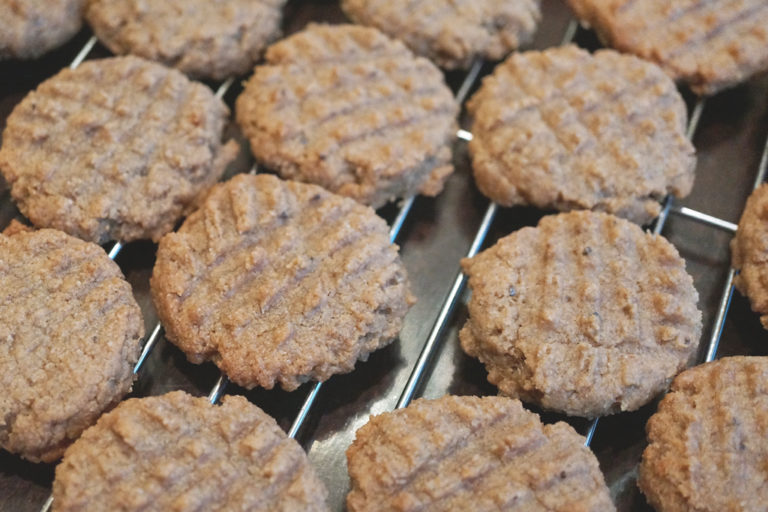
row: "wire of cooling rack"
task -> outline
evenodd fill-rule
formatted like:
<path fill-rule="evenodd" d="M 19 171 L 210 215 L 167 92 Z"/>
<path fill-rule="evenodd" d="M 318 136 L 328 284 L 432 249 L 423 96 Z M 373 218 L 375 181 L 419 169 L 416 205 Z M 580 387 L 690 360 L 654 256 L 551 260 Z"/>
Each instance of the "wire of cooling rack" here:
<path fill-rule="evenodd" d="M 74 69 L 78 67 L 86 58 L 97 42 L 97 37 L 94 35 L 92 35 L 70 64 L 70 69 Z"/>
<path fill-rule="evenodd" d="M 404 388 L 397 403 L 396 408 L 404 408 L 410 403 L 423 378 L 427 365 L 433 356 L 439 340 L 457 303 L 466 281 L 466 276 L 463 272 L 459 271 L 448 295 L 444 301 L 442 307 L 424 346 Z M 467 253 L 467 257 L 471 257 L 479 252 L 493 222 L 498 208 L 496 203 L 491 202 L 488 207 L 471 245 Z"/>

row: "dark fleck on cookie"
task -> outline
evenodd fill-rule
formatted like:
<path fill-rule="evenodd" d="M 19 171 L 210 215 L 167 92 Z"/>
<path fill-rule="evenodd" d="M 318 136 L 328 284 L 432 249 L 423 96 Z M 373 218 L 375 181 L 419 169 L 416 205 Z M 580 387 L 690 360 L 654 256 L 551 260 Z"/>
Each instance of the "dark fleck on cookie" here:
<path fill-rule="evenodd" d="M 760 320 L 764 327 L 768 329 L 768 260 L 766 256 L 768 252 L 768 184 L 763 184 L 751 194 L 747 201 L 746 206 L 739 223 L 737 233 L 731 242 L 732 266 L 739 271 L 735 278 L 734 283 L 737 289 L 743 294 L 749 298 L 753 311 L 761 315 Z"/>
<path fill-rule="evenodd" d="M 652 506 L 660 512 L 688 510 L 700 512 L 745 511 L 765 510 L 768 499 L 768 367 L 768 357 L 727 357 L 680 373 L 672 384 L 670 393 L 662 400 L 656 413 L 650 419 L 646 427 L 649 443 L 639 467 L 638 485 Z"/>
<path fill-rule="evenodd" d="M 145 238 L 157 239 L 172 229 L 181 216 L 191 209 L 197 196 L 215 183 L 237 151 L 234 141 L 222 146 L 221 137 L 228 110 L 205 85 L 192 82 L 179 72 L 136 57 L 119 57 L 85 62 L 75 70 L 65 69 L 27 95 L 8 118 L 0 150 L 0 169 L 11 187 L 11 193 L 21 211 L 38 227 L 53 227 L 84 239 L 101 243 L 113 239 L 124 242 Z"/>
<path fill-rule="evenodd" d="M 441 66 L 449 69 L 468 68 L 476 58 L 497 60 L 531 40 L 540 17 L 539 0 L 462 0 L 447 2 L 440 0 L 342 0 L 342 7 L 347 15 L 357 23 L 375 27 L 392 37 L 403 40 L 415 53 L 429 58 Z"/>
<path fill-rule="evenodd" d="M 506 237 L 473 258 L 461 261 L 473 293 L 468 306 L 470 317 L 460 334 L 462 349 L 486 365 L 489 381 L 499 387 L 500 393 L 574 416 L 594 417 L 639 408 L 664 389 L 696 354 L 701 331 L 701 314 L 697 307 L 698 295 L 676 249 L 662 237 L 643 232 L 637 225 L 605 213 L 583 211 L 544 217 L 537 227 L 526 227 Z"/>
<path fill-rule="evenodd" d="M 395 245 L 389 243 L 386 223 L 369 208 L 311 185 L 284 181 L 269 175 L 240 175 L 225 183 L 215 186 L 200 209 L 188 217 L 178 232 L 170 233 L 161 240 L 151 281 L 152 295 L 168 338 L 182 349 L 194 364 L 212 359 L 230 379 L 242 386 L 272 388 L 277 380 L 288 391 L 311 379 L 323 381 L 332 375 L 351 371 L 359 358 L 365 360 L 369 353 L 389 343 L 399 332 L 403 318 L 412 301 L 406 274 Z"/>
<path fill-rule="evenodd" d="M 99 38 L 109 49 L 118 54 L 130 53 L 174 67 L 191 76 L 218 80 L 247 73 L 260 58 L 263 49 L 280 34 L 281 9 L 286 0 L 168 0 L 160 1 L 124 0 L 116 2 L 111 0 L 88 0 L 86 18 Z"/>
<path fill-rule="evenodd" d="M 204 397 L 193 397 L 180 390 L 160 396 L 127 400 L 105 415 L 68 449 L 61 464 L 56 468 L 56 477 L 53 485 L 54 511 L 63 512 L 102 510 L 127 511 L 209 510 L 214 511 L 248 510 L 255 511 L 327 511 L 326 490 L 311 467 L 305 453 L 296 441 L 288 438 L 272 418 L 241 396 L 224 396 L 221 406 L 214 406 Z"/>
<path fill-rule="evenodd" d="M 0 3 L 0 59 L 14 58 L 23 59 L 35 58 L 63 44 L 75 35 L 81 29 L 84 0 L 5 0 Z"/>
<path fill-rule="evenodd" d="M 237 121 L 250 141 L 252 151 L 257 160 L 280 173 L 284 178 L 317 184 L 338 194 L 350 197 L 376 208 L 395 198 L 411 196 L 418 193 L 433 196 L 439 193 L 452 169 L 451 143 L 455 137 L 458 106 L 439 69 L 428 60 L 413 55 L 402 43 L 390 39 L 376 29 L 347 25 L 313 25 L 303 31 L 273 45 L 266 52 L 266 64 L 258 66 L 236 103 Z"/>
<path fill-rule="evenodd" d="M 692 90 L 698 94 L 709 95 L 748 79 L 753 75 L 768 68 L 768 4 L 763 0 L 690 0 L 683 2 L 660 0 L 567 0 L 571 7 L 579 18 L 593 27 L 599 35 L 608 45 L 657 63 L 675 79 L 689 84 Z"/>
<path fill-rule="evenodd" d="M 526 411 L 518 400 L 502 397 L 468 397 L 446 396 L 436 400 L 418 400 L 406 408 L 372 417 L 368 423 L 357 431 L 356 438 L 346 453 L 352 486 L 346 502 L 350 512 L 390 510 L 407 511 L 486 511 L 570 510 L 601 512 L 615 510 L 594 454 L 584 444 L 585 439 L 564 422 L 544 426 L 536 414 Z"/>
<path fill-rule="evenodd" d="M 67 446 L 104 411 L 130 390 L 134 379 L 132 369 L 138 358 L 144 327 L 140 311 L 131 290 L 116 264 L 109 259 L 101 247 L 54 230 L 30 231 L 17 222 L 0 237 L 0 382 L 0 446 L 33 461 L 52 462 L 59 458 Z"/>
<path fill-rule="evenodd" d="M 695 164 L 695 150 L 685 135 L 686 107 L 673 82 L 656 65 L 609 50 L 598 51 L 593 55 L 574 46 L 513 54 L 488 77 L 467 105 L 473 119 L 473 138 L 469 145 L 476 184 L 483 193 L 503 206 L 528 205 L 557 210 L 588 209 L 606 211 L 642 224 L 654 219 L 660 212 L 659 200 L 670 194 L 684 198 L 692 188 Z"/>

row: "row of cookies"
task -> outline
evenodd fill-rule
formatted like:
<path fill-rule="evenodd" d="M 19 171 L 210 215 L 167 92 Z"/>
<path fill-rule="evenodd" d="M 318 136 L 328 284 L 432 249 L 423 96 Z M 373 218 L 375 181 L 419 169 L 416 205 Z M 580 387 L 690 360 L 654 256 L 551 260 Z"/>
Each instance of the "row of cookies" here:
<path fill-rule="evenodd" d="M 219 142 L 228 109 L 207 88 L 168 68 L 132 56 L 86 62 L 76 69 L 66 69 L 31 92 L 9 115 L 0 150 L 0 168 L 22 213 L 39 227 L 54 227 L 88 240 L 127 242 L 145 237 L 157 240 L 194 207 L 194 200 L 220 177 L 237 150 L 233 142 Z M 608 50 L 593 54 L 571 47 L 515 54 L 498 67 L 467 104 L 473 117 L 473 137 L 469 147 L 479 189 L 503 206 L 531 204 L 541 208 L 602 210 L 645 224 L 659 213 L 659 200 L 669 194 L 687 196 L 693 184 L 694 149 L 685 136 L 685 105 L 671 80 L 652 64 Z M 310 182 L 377 208 L 395 198 L 438 194 L 453 169 L 451 145 L 456 135 L 458 106 L 437 67 L 376 30 L 348 25 L 311 25 L 304 30 L 271 46 L 236 102 L 236 117 L 258 162 L 287 179 Z"/>
<path fill-rule="evenodd" d="M 259 59 L 265 46 L 279 36 L 284 0 L 164 2 L 85 0 L 58 0 L 49 3 L 38 0 L 17 0 L 0 4 L 0 18 L 7 20 L 0 32 L 0 57 L 33 58 L 65 42 L 79 30 L 83 15 L 103 43 L 118 55 L 130 53 L 171 65 L 194 77 L 218 79 L 246 73 Z M 768 55 L 766 51 L 768 8 L 761 0 L 717 1 L 693 0 L 680 4 L 651 0 L 566 0 L 577 17 L 595 29 L 605 44 L 657 63 L 676 80 L 684 82 L 699 94 L 711 94 L 736 84 L 768 68 Z M 417 54 L 424 55 L 446 69 L 467 68 L 478 58 L 497 60 L 531 40 L 540 16 L 540 1 L 467 0 L 445 3 L 426 0 L 342 0 L 341 5 L 346 14 L 357 23 L 375 27 L 403 41 Z"/>
<path fill-rule="evenodd" d="M 102 0 L 58 0 L 54 2 L 35 0 L 17 0 L 0 5 L 0 18 L 9 21 L 0 33 L 0 58 L 34 58 L 63 43 L 77 32 L 85 18 L 101 42 L 117 55 L 133 54 L 174 67 L 193 77 L 220 80 L 249 72 L 258 60 L 267 44 L 279 37 L 282 12 L 287 0 L 242 0 L 143 2 L 136 0 L 113 2 Z M 539 1 L 505 2 L 492 0 L 481 2 L 457 2 L 446 6 L 431 1 L 383 3 L 343 2 L 343 7 L 350 17 L 366 25 L 376 26 L 393 36 L 402 38 L 412 50 L 447 68 L 468 67 L 475 58 L 500 59 L 531 39 L 540 16 Z"/>
<path fill-rule="evenodd" d="M 298 444 L 287 438 L 271 418 L 241 397 L 227 396 L 219 408 L 179 391 L 161 396 L 128 400 L 106 414 L 67 451 L 53 482 L 55 510 L 160 510 L 172 507 L 192 511 L 202 506 L 223 509 L 327 510 L 324 500 L 326 493 Z M 615 510 L 594 456 L 584 444 L 584 439 L 563 422 L 543 426 L 536 414 L 526 411 L 519 401 L 502 397 L 445 397 L 435 400 L 418 400 L 407 408 L 375 416 L 359 430 L 347 453 L 352 487 L 346 500 L 349 511 L 402 510 L 532 510 L 565 510 L 604 511 Z M 657 510 L 758 510 L 765 504 L 764 467 L 766 424 L 768 413 L 768 357 L 731 357 L 691 369 L 679 375 L 648 425 L 649 443 L 640 466 L 640 486 Z"/>
<path fill-rule="evenodd" d="M 220 408 L 179 391 L 161 396 L 128 400 L 100 418 L 66 453 L 55 474 L 54 510 L 160 510 L 171 507 L 192 511 L 201 507 L 236 509 L 326 510 L 324 489 L 299 446 L 285 435 L 271 418 L 241 397 L 225 397 Z M 516 400 L 502 397 L 445 397 L 435 400 L 417 400 L 409 408 L 376 416 L 360 429 L 347 454 L 352 487 L 347 499 L 348 510 L 457 510 L 471 505 L 479 510 L 525 510 L 538 504 L 546 509 L 614 510 L 595 458 L 578 435 L 565 422 L 545 426 Z M 734 357 L 691 369 L 679 375 L 648 426 L 650 444 L 640 467 L 640 486 L 658 510 L 757 510 L 765 503 L 764 470 L 768 358 Z"/>
<path fill-rule="evenodd" d="M 547 209 L 596 208 L 646 223 L 659 212 L 658 200 L 670 193 L 682 197 L 690 191 L 694 166 L 693 149 L 682 134 L 684 104 L 659 69 L 606 51 L 593 57 L 575 50 L 511 57 L 468 106 L 475 118 L 474 139 L 470 146 L 476 179 L 481 190 L 501 205 L 532 204 Z M 271 47 L 266 54 L 267 65 L 258 67 L 238 102 L 237 117 L 258 161 L 287 178 L 309 181 L 375 206 L 419 192 L 431 195 L 438 193 L 451 169 L 449 144 L 454 138 L 456 109 L 437 69 L 422 59 L 412 60 L 405 49 L 373 31 L 348 29 L 347 34 L 316 27 Z M 218 19 L 231 30 L 235 7 L 231 4 L 180 7 L 135 5 L 118 7 L 91 2 L 87 11 L 103 12 L 99 28 L 110 23 L 130 39 L 164 41 L 152 27 L 171 19 L 180 24 L 170 32 L 186 35 L 203 19 Z M 493 11 L 500 6 L 461 6 L 422 12 L 441 16 L 439 25 L 456 26 L 448 19 L 495 20 L 496 28 L 525 27 L 529 33 L 538 15 L 534 3 L 514 7 L 529 14 Z M 363 6 L 345 3 L 349 15 L 370 21 L 389 16 L 383 6 L 369 5 L 371 17 L 362 14 Z M 187 55 L 167 60 L 155 54 L 136 50 L 138 54 L 178 65 Z M 216 38 L 205 47 L 227 46 Z M 324 55 L 338 55 L 338 60 L 323 61 Z M 679 22 L 690 24 L 687 10 Z M 129 44 L 116 52 L 134 51 Z M 536 85 L 552 82 L 552 89 Z M 528 71 L 541 68 L 540 76 Z M 109 36 L 100 36 L 111 47 Z M 427 87 L 415 87 L 424 79 Z M 306 65 L 316 70 L 307 75 Z M 24 211 L 31 218 L 32 206 Z M 271 5 L 278 13 L 282 5 Z"/>

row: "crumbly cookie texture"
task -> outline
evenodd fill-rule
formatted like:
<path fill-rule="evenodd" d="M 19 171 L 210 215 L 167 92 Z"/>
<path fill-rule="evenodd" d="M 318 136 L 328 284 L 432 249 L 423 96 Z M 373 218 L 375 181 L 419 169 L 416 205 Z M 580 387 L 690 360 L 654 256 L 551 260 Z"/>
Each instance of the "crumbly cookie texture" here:
<path fill-rule="evenodd" d="M 456 118 L 458 106 L 439 69 L 427 59 L 416 57 L 401 43 L 390 39 L 376 29 L 349 25 L 312 25 L 305 30 L 273 45 L 266 51 L 266 64 L 258 66 L 236 103 L 237 121 L 250 141 L 252 151 L 257 160 L 280 173 L 283 178 L 318 184 L 338 194 L 350 197 L 376 208 L 393 199 L 418 194 L 437 195 L 453 169 L 451 147 L 457 128 Z"/>
<path fill-rule="evenodd" d="M 101 247 L 50 229 L 32 231 L 17 222 L 0 236 L 0 390 L 0 446 L 31 461 L 53 462 L 59 458 L 66 447 L 111 406 L 130 390 L 134 379 L 132 369 L 138 358 L 144 329 L 140 310 L 127 283 L 116 264 L 109 259 Z"/>
<path fill-rule="evenodd" d="M 698 294 L 678 252 L 665 238 L 643 232 L 637 225 L 608 214 L 584 211 L 544 217 L 537 227 L 526 227 L 498 241 L 495 245 L 471 259 L 461 260 L 473 293 L 468 306 L 470 317 L 459 335 L 464 352 L 483 361 L 489 373 L 488 379 L 504 394 L 573 416 L 594 417 L 639 408 L 667 387 L 672 378 L 686 366 L 696 354 L 701 332 L 701 313 L 697 308 Z"/>
<path fill-rule="evenodd" d="M 647 0 L 639 2 L 631 0 L 567 0 L 569 4 L 579 18 L 593 27 L 605 43 L 617 49 L 657 63 L 673 78 L 686 83 L 699 95 L 709 95 L 737 84 L 768 68 L 768 4 L 763 0 L 687 0 L 683 2 L 672 2 L 664 0 Z"/>
<path fill-rule="evenodd" d="M 544 426 L 536 414 L 526 411 L 518 400 L 502 397 L 446 396 L 436 400 L 418 400 L 406 408 L 372 417 L 368 423 L 357 431 L 355 440 L 347 451 L 348 466 L 351 479 L 351 490 L 347 498 L 347 507 L 352 512 L 389 510 L 406 511 L 453 511 L 457 510 L 492 511 L 570 510 L 603 512 L 615 510 L 594 454 L 584 444 L 584 438 L 563 422 Z"/>
<path fill-rule="evenodd" d="M 342 0 L 341 4 L 344 11 L 353 21 L 364 25 L 373 26 L 392 37 L 400 39 L 416 53 L 429 58 L 440 66 L 448 69 L 469 68 L 475 59 L 499 60 L 510 52 L 531 40 L 541 16 L 539 0 L 462 0 L 447 2 L 443 0 Z"/>
<path fill-rule="evenodd" d="M 83 11 L 85 0 L 3 0 L 0 5 L 0 60 L 9 58 L 24 59 L 36 58 L 49 51 L 63 44 L 75 35 L 81 28 Z"/>
<path fill-rule="evenodd" d="M 312 468 L 303 450 L 297 442 L 288 438 L 272 418 L 241 396 L 224 396 L 221 405 L 213 405 L 204 397 L 193 397 L 180 390 L 160 396 L 127 400 L 105 415 L 68 449 L 56 472 L 53 488 L 53 510 L 70 512 L 99 510 L 130 511 L 206 510 L 217 511 L 247 510 L 256 511 L 327 511 L 327 492 Z"/>
<path fill-rule="evenodd" d="M 609 212 L 641 224 L 649 222 L 660 213 L 660 202 L 668 193 L 683 198 L 691 192 L 696 161 L 694 147 L 686 137 L 686 106 L 672 81 L 656 65 L 609 50 L 598 51 L 593 55 L 574 46 L 513 54 L 487 78 L 467 106 L 473 118 L 473 138 L 469 145 L 476 184 L 484 194 L 504 206 L 527 205 L 560 210 L 587 209 Z"/>
<path fill-rule="evenodd" d="M 768 357 L 727 357 L 680 373 L 673 383 L 670 392 L 661 402 L 658 411 L 650 419 L 646 427 L 649 442 L 639 467 L 638 485 L 650 503 L 659 512 L 694 510 L 698 512 L 749 511 L 764 510 L 768 499 L 768 390 Z"/>
<path fill-rule="evenodd" d="M 161 239 L 151 281 L 152 295 L 168 338 L 182 349 L 193 363 L 213 360 L 231 380 L 242 386 L 272 388 L 277 381 L 288 391 L 311 379 L 322 381 L 334 374 L 350 372 L 358 359 L 365 360 L 369 353 L 390 343 L 399 332 L 405 314 L 413 302 L 405 270 L 399 258 L 397 246 L 389 243 L 386 223 L 369 208 L 313 185 L 284 181 L 269 175 L 240 175 L 214 188 L 200 209 L 187 219 L 179 230 Z"/>
<path fill-rule="evenodd" d="M 279 36 L 284 0 L 170 0 L 156 1 L 134 0 L 88 0 L 85 16 L 101 42 L 116 54 L 133 54 L 174 67 L 193 77 L 222 80 L 228 77 L 247 73 L 260 58 L 265 47 Z"/>
<path fill-rule="evenodd" d="M 763 326 L 768 330 L 768 260 L 766 256 L 768 252 L 768 184 L 763 184 L 751 194 L 748 199 L 735 236 L 731 242 L 732 265 L 738 272 L 734 281 L 735 286 L 741 293 L 749 298 L 753 310 L 760 315 L 760 320 Z"/>
<path fill-rule="evenodd" d="M 191 81 L 179 72 L 136 57 L 117 57 L 85 62 L 76 69 L 66 69 L 44 82 L 19 103 L 8 118 L 0 149 L 0 170 L 11 187 L 11 194 L 20 209 L 36 226 L 56 228 L 83 239 L 101 243 L 112 239 L 124 242 L 146 238 L 157 240 L 174 227 L 178 220 L 192 208 L 195 198 L 217 181 L 238 150 L 234 142 L 223 145 L 220 140 L 229 109 L 205 86 Z"/>

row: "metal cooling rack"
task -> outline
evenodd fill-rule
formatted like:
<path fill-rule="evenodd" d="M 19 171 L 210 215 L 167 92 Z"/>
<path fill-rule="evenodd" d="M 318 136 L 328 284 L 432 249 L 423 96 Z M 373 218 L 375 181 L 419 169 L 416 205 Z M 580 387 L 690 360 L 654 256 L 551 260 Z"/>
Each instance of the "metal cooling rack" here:
<path fill-rule="evenodd" d="M 267 391 L 247 392 L 235 389 L 275 416 L 291 437 L 298 438 L 307 447 L 311 460 L 329 486 L 331 507 L 340 508 L 346 491 L 346 469 L 338 466 L 350 439 L 369 414 L 407 406 L 415 397 L 438 395 L 450 392 L 495 392 L 484 380 L 484 371 L 478 371 L 478 364 L 460 358 L 459 362 L 446 363 L 446 350 L 456 338 L 456 331 L 466 313 L 463 300 L 466 278 L 459 270 L 446 294 L 438 287 L 430 290 L 431 307 L 419 314 L 419 320 L 428 331 L 411 328 L 409 334 L 424 332 L 424 336 L 408 336 L 410 353 L 398 360 L 392 349 L 383 350 L 388 355 L 372 357 L 372 362 L 362 364 L 349 376 L 337 376 L 327 382 L 304 386 L 295 392 Z M 464 228 L 463 237 L 451 239 L 454 254 L 463 241 L 470 242 L 464 255 L 473 256 L 479 251 L 496 228 L 501 236 L 511 231 L 509 225 L 534 224 L 539 212 L 501 209 L 472 191 L 469 208 L 477 211 L 463 222 L 456 221 L 457 226 Z M 383 212 L 391 217 L 390 239 L 393 243 L 405 230 L 404 257 L 413 281 L 413 265 L 408 265 L 420 251 L 419 225 L 435 223 L 434 219 L 421 220 L 447 204 L 455 209 L 462 210 L 461 200 L 468 198 L 453 185 L 448 202 L 409 198 L 402 203 L 397 211 Z M 157 389 L 153 382 L 169 364 L 193 372 L 201 368 L 185 364 L 174 347 L 161 343 L 162 325 L 148 321 L 152 326 L 134 371 L 142 376 L 135 387 L 146 389 L 145 381 L 154 395 L 169 389 Z M 736 231 L 735 223 L 676 203 L 672 198 L 667 198 L 661 214 L 654 224 L 653 233 L 661 233 L 671 218 L 681 218 L 730 235 Z M 703 360 L 709 361 L 715 358 L 731 302 L 735 272 L 731 268 L 722 279 Z M 546 419 L 566 419 L 585 435 L 588 446 L 615 435 L 610 424 L 598 429 L 598 421 L 587 422 L 544 414 Z M 462 104 L 489 66 L 477 61 L 466 74 L 451 77 L 454 84 L 460 84 L 455 95 Z M 398 375 L 383 387 L 363 378 L 362 383 L 369 386 L 349 393 L 352 398 L 338 399 L 340 389 L 358 381 L 367 372 L 381 378 L 381 366 L 397 368 Z M 442 378 L 447 363 L 456 372 L 463 366 L 470 366 L 469 386 L 457 375 L 458 385 L 444 386 L 437 392 L 434 383 Z M 219 400 L 228 384 L 226 377 L 208 367 L 204 381 L 213 375 L 215 382 L 207 395 L 213 404 Z M 691 107 L 688 136 L 694 138 L 709 102 L 698 100 Z M 9 471 L 0 466 L 0 484 L 5 476 L 24 478 L 31 465 L 13 460 Z M 768 164 L 768 140 L 765 140 L 752 190 L 763 182 Z M 76 67 L 92 52 L 97 43 L 96 37 L 90 37 L 69 66 Z M 109 258 L 134 259 L 130 249 L 117 242 L 108 249 Z M 561 38 L 564 44 L 585 33 L 571 20 Z M 558 2 L 544 0 L 544 21 L 558 9 L 564 9 Z M 624 486 L 614 484 L 626 476 L 626 471 L 614 483 L 608 473 L 607 478 L 615 497 L 627 492 Z M 442 271 L 441 283 L 450 283 L 449 273 L 458 270 L 458 257 L 452 257 L 453 265 Z M 145 279 L 137 294 L 147 298 L 146 281 L 148 274 L 145 267 L 131 281 Z M 462 141 L 471 140 L 472 133 L 461 128 L 458 133 L 457 152 L 463 154 Z M 217 86 L 216 96 L 223 99 L 234 82 L 230 80 Z M 198 392 L 206 386 L 197 381 L 191 385 L 183 381 L 179 387 Z M 457 158 L 459 171 L 468 167 L 465 155 Z M 30 496 L 40 496 L 49 474 Z M 522 212 L 523 219 L 510 222 L 507 216 Z M 466 187 L 471 180 L 465 175 L 457 187 Z M 27 510 L 39 510 L 39 506 L 26 500 Z M 51 504 L 50 496 L 41 509 L 47 511 Z M 401 338 L 404 354 L 406 342 L 405 328 Z M 606 459 L 598 452 L 603 468 L 607 466 Z M 540 47 L 557 44 L 557 40 L 550 36 L 551 42 Z M 383 400 L 371 399 L 376 395 L 387 395 Z M 152 309 L 143 300 L 142 310 Z M 561 20 L 568 14 L 557 13 L 557 18 Z M 323 424 L 330 416 L 331 425 Z M 634 511 L 637 500 L 631 501 Z"/>

